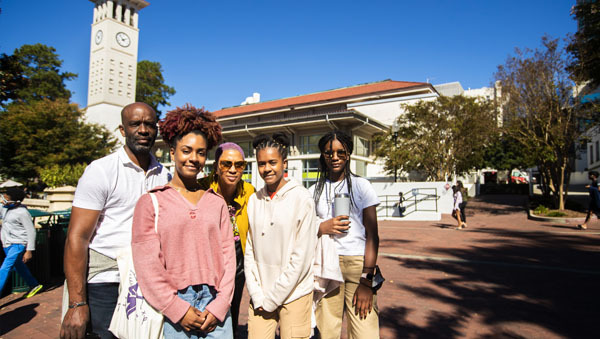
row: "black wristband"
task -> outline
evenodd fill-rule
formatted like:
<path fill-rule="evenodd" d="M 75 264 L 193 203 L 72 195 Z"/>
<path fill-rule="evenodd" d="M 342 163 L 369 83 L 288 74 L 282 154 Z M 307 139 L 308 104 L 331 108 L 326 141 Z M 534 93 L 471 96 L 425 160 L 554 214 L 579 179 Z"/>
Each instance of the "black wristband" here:
<path fill-rule="evenodd" d="M 83 302 L 73 302 L 73 303 L 68 305 L 68 308 L 71 309 L 86 305 L 87 305 L 87 302 L 85 301 L 81 301 Z"/>

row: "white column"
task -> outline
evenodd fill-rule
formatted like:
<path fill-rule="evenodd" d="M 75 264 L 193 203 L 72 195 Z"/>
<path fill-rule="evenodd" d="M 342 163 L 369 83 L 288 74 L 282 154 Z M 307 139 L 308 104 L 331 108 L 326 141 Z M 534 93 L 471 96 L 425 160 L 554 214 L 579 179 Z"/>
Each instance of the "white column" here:
<path fill-rule="evenodd" d="M 98 20 L 98 16 L 99 16 L 98 12 L 98 8 L 97 4 L 94 8 L 93 17 L 93 22 L 97 22 Z"/>
<path fill-rule="evenodd" d="M 117 1 L 116 10 L 116 20 L 122 22 L 122 6 L 121 1 Z"/>
<path fill-rule="evenodd" d="M 129 7 L 127 7 L 125 11 L 124 23 L 128 25 L 130 25 L 131 15 L 131 11 Z"/>
<path fill-rule="evenodd" d="M 138 26 L 138 12 L 136 10 L 132 10 L 133 12 L 133 27 L 137 28 Z"/>
<path fill-rule="evenodd" d="M 106 18 L 107 16 L 107 5 L 105 1 L 103 4 L 102 2 L 101 9 L 101 20 Z"/>
<path fill-rule="evenodd" d="M 113 17 L 114 9 L 114 4 L 112 0 L 108 0 L 107 3 L 107 14 L 109 18 L 115 18 Z"/>

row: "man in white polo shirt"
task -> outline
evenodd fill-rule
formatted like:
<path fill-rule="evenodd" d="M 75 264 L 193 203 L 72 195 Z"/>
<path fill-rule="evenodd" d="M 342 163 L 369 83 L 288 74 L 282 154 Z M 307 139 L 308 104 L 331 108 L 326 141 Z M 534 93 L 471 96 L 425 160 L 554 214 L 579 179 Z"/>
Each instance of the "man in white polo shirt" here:
<path fill-rule="evenodd" d="M 126 145 L 113 153 L 90 163 L 77 185 L 65 248 L 64 264 L 69 296 L 69 307 L 64 317 L 60 333 L 61 338 L 84 338 L 86 333 L 103 338 L 114 338 L 108 329 L 118 296 L 119 276 L 117 264 L 115 259 L 118 251 L 130 244 L 133 212 L 139 197 L 147 191 L 157 186 L 166 184 L 170 179 L 170 173 L 149 153 L 157 136 L 157 119 L 154 109 L 143 103 L 133 103 L 123 108 L 121 115 L 122 123 L 119 128 L 126 141 Z"/>

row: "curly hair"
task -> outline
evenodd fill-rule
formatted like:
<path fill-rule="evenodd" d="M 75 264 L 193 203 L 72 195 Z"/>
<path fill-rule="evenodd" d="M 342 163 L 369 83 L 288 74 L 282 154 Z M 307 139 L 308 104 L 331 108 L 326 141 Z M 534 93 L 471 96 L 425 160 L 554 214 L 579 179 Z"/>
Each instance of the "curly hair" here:
<path fill-rule="evenodd" d="M 181 138 L 189 133 L 194 132 L 203 135 L 207 142 L 207 149 L 210 150 L 220 142 L 222 138 L 222 126 L 216 121 L 216 117 L 211 113 L 207 111 L 203 107 L 199 109 L 188 103 L 182 106 L 168 112 L 165 117 L 158 123 L 161 136 L 171 147 L 175 147 L 177 143 Z"/>

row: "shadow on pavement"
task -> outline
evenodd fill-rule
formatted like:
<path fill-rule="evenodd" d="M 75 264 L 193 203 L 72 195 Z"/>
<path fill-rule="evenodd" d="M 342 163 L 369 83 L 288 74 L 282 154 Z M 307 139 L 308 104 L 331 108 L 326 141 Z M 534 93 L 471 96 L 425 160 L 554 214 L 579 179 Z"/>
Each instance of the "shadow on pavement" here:
<path fill-rule="evenodd" d="M 504 325 L 518 323 L 535 325 L 563 337 L 576 338 L 588 338 L 597 337 L 599 331 L 600 271 L 600 255 L 598 237 L 555 234 L 539 231 L 512 231 L 499 228 L 473 230 L 476 232 L 487 232 L 492 234 L 492 239 L 484 240 L 481 247 L 453 248 L 441 247 L 432 249 L 434 255 L 465 260 L 465 262 L 415 260 L 411 259 L 393 258 L 405 269 L 426 270 L 447 273 L 443 278 L 431 278 L 425 287 L 400 284 L 401 288 L 422 299 L 432 299 L 451 307 L 452 311 L 445 312 L 431 311 L 424 326 L 416 325 L 406 320 L 412 309 L 404 307 L 387 308 L 381 311 L 381 326 L 393 329 L 396 338 L 456 338 L 465 337 L 466 321 L 476 315 L 478 321 L 497 332 L 480 334 L 478 338 L 513 338 L 532 337 L 533 332 L 517 333 L 507 331 Z"/>
<path fill-rule="evenodd" d="M 0 315 L 0 335 L 4 335 L 6 333 L 11 331 L 21 325 L 27 323 L 35 317 L 37 313 L 35 310 L 39 305 L 38 303 L 31 304 L 25 305 L 16 309 Z"/>

